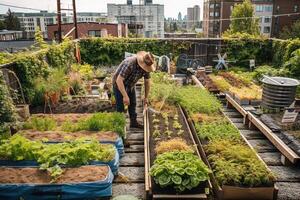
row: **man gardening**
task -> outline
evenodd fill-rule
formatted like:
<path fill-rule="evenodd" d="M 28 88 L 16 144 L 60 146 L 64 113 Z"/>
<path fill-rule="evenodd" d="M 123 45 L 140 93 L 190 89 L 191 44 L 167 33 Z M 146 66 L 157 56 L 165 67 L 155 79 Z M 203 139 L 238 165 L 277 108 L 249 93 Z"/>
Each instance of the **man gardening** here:
<path fill-rule="evenodd" d="M 127 58 L 120 64 L 113 77 L 113 89 L 116 101 L 116 108 L 117 112 L 124 112 L 125 110 L 124 105 L 128 106 L 128 110 L 130 118 L 130 128 L 143 128 L 143 126 L 137 122 L 136 103 L 136 99 L 135 84 L 144 76 L 145 95 L 144 100 L 144 104 L 148 104 L 148 98 L 150 87 L 150 72 L 154 72 L 156 68 L 154 56 L 150 52 L 140 51 L 134 56 Z"/>

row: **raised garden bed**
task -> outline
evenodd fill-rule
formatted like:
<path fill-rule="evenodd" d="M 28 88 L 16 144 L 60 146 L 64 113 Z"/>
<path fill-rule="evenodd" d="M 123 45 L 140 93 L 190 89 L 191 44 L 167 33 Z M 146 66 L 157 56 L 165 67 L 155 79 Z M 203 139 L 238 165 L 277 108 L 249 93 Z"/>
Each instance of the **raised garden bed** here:
<path fill-rule="evenodd" d="M 63 173 L 62 166 L 98 165 L 103 164 L 108 165 L 114 174 L 118 174 L 119 162 L 119 155 L 115 147 L 110 144 L 101 144 L 94 140 L 92 141 L 77 140 L 69 142 L 53 144 L 45 144 L 39 141 L 31 141 L 19 135 L 15 135 L 7 140 L 3 140 L 0 146 L 0 166 L 40 166 L 40 168 L 48 170 L 51 176 L 55 177 L 59 176 Z"/>
<path fill-rule="evenodd" d="M 218 199 L 229 200 L 233 200 L 246 199 L 244 200 L 257 199 L 272 200 L 277 199 L 277 188 L 272 181 L 266 185 L 254 186 L 252 187 L 233 184 L 220 184 L 220 177 L 218 181 L 216 174 L 215 167 L 222 167 L 227 168 L 229 174 L 224 174 L 224 180 L 233 178 L 235 176 L 240 177 L 238 176 L 243 176 L 237 168 L 233 164 L 232 169 L 225 163 L 221 164 L 223 156 L 230 156 L 225 154 L 221 154 L 219 158 L 216 160 L 212 157 L 216 156 L 211 152 L 210 148 L 215 148 L 219 145 L 220 151 L 223 144 L 221 138 L 213 138 L 216 136 L 207 134 L 203 139 L 199 138 L 199 131 L 196 130 L 193 120 L 188 120 L 193 134 L 199 150 L 201 154 L 202 158 L 205 162 L 214 172 L 211 176 L 211 180 L 213 185 L 214 191 Z M 238 151 L 247 151 L 249 155 L 253 156 L 256 161 L 254 162 L 262 162 L 261 166 L 266 168 L 271 175 L 271 172 L 255 152 L 248 144 L 245 138 L 240 135 L 231 135 L 232 139 L 241 137 L 244 142 L 240 144 L 240 142 L 236 143 L 241 146 L 235 150 Z M 229 145 L 223 149 L 234 152 L 234 144 L 229 143 Z M 206 137 L 214 137 L 210 139 L 218 141 L 217 142 L 215 147 L 214 144 L 210 145 L 208 138 L 204 139 Z M 212 159 L 219 163 L 214 167 L 215 163 L 212 163 Z M 238 171 L 230 171 L 233 169 Z M 213 128 L 218 130 L 218 127 Z M 228 124 L 227 130 L 230 125 Z M 228 139 L 224 139 L 225 142 Z M 238 173 L 234 175 L 234 172 Z M 218 176 L 222 176 L 220 173 Z M 232 155 L 233 157 L 236 155 Z M 239 152 L 236 153 L 239 154 Z"/>
<path fill-rule="evenodd" d="M 108 197 L 112 195 L 112 186 L 113 176 L 109 167 L 105 165 L 82 166 L 75 168 L 65 168 L 63 174 L 53 182 L 52 177 L 46 172 L 48 171 L 40 170 L 35 167 L 0 167 L 0 199 L 93 199 L 101 197 Z"/>
<path fill-rule="evenodd" d="M 146 144 L 148 144 L 145 149 L 146 161 L 146 191 L 149 187 L 149 192 L 151 196 L 155 199 L 168 199 L 172 198 L 181 199 L 207 199 L 207 192 L 209 191 L 210 185 L 209 181 L 201 181 L 195 186 L 189 189 L 181 189 L 185 191 L 179 191 L 180 186 L 166 186 L 164 187 L 160 186 L 153 176 L 149 176 L 149 173 L 156 173 L 158 169 L 154 169 L 154 167 L 162 167 L 165 165 L 161 163 L 159 165 L 157 159 L 164 159 L 163 156 L 169 157 L 162 152 L 170 152 L 170 156 L 175 154 L 180 157 L 180 152 L 190 151 L 179 145 L 173 146 L 168 148 L 167 144 L 165 145 L 160 143 L 164 141 L 173 141 L 176 143 L 173 139 L 180 138 L 179 141 L 184 141 L 193 153 L 192 152 L 192 156 L 195 156 L 196 160 L 199 159 L 199 162 L 202 162 L 198 151 L 195 147 L 195 142 L 192 136 L 186 121 L 181 111 L 178 107 L 177 110 L 172 112 L 178 113 L 174 115 L 169 115 L 165 113 L 161 114 L 155 114 L 149 110 L 147 111 L 145 119 L 145 125 L 146 123 L 145 132 Z M 172 148 L 179 150 L 172 153 Z M 176 163 L 176 155 L 173 161 Z M 177 163 L 180 163 L 179 159 Z M 158 145 L 160 147 L 158 150 Z M 171 160 L 168 162 L 173 162 Z M 170 179 L 172 178 L 168 176 Z"/>

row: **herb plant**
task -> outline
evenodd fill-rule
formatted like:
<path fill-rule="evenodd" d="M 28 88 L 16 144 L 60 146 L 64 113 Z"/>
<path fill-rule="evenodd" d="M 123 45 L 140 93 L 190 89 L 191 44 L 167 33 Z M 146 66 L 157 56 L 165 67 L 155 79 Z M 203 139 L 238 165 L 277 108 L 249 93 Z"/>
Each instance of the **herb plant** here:
<path fill-rule="evenodd" d="M 57 124 L 55 120 L 53 118 L 49 117 L 32 117 L 26 122 L 25 123 L 23 127 L 25 129 L 32 129 L 40 131 L 48 131 L 55 130 L 57 128 Z"/>
<path fill-rule="evenodd" d="M 166 152 L 179 151 L 186 151 L 191 152 L 193 153 L 194 151 L 183 139 L 179 138 L 175 138 L 170 140 L 159 142 L 155 148 L 155 152 L 158 154 L 161 154 Z"/>
<path fill-rule="evenodd" d="M 150 170 L 150 176 L 154 177 L 154 181 L 163 188 L 169 186 L 175 188 L 178 192 L 182 192 L 186 190 L 190 190 L 196 187 L 201 183 L 209 179 L 209 175 L 210 171 L 206 165 L 196 156 L 190 152 L 185 152 L 175 151 L 173 152 L 168 152 L 158 155 L 154 162 L 154 164 Z"/>

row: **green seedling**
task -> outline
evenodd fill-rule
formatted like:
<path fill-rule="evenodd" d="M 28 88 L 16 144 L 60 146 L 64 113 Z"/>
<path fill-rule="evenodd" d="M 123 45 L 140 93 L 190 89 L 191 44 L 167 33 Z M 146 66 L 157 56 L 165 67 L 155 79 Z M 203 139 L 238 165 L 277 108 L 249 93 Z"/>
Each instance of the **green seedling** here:
<path fill-rule="evenodd" d="M 174 121 L 173 124 L 173 128 L 176 129 L 181 129 L 182 127 L 182 126 L 178 121 Z"/>

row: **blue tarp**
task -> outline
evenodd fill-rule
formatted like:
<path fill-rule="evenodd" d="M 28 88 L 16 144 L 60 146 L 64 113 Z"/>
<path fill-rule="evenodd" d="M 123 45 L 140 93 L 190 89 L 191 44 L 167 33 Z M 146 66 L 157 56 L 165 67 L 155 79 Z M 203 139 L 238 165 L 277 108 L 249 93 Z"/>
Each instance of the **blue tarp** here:
<path fill-rule="evenodd" d="M 108 197 L 112 196 L 112 183 L 114 177 L 110 169 L 109 173 L 105 180 L 93 182 L 74 183 L 62 184 L 0 184 L 0 199 L 7 200 L 18 200 L 22 199 L 27 200 L 47 200 L 51 199 L 55 200 L 58 199 L 62 200 L 81 199 L 99 199 L 99 197 Z"/>
<path fill-rule="evenodd" d="M 117 150 L 116 151 L 115 158 L 111 161 L 108 162 L 92 161 L 88 164 L 93 165 L 99 165 L 103 164 L 104 165 L 108 165 L 110 168 L 113 174 L 116 175 L 118 174 L 119 162 L 119 154 Z M 34 161 L 24 160 L 20 161 L 4 160 L 0 160 L 0 166 L 39 166 L 38 162 Z"/>

